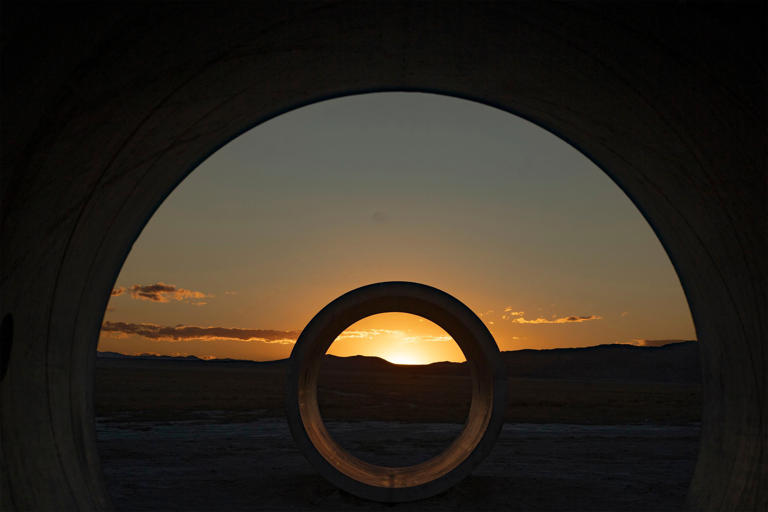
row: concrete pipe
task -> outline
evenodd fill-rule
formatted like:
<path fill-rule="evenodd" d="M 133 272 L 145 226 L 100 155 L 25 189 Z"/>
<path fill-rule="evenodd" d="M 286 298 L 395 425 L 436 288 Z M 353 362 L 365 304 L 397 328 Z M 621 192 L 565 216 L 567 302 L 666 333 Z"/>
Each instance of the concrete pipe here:
<path fill-rule="evenodd" d="M 343 0 L 295 2 L 3 2 L 0 23 L 2 33 L 0 199 L 0 318 L 6 319 L 0 339 L 0 510 L 109 510 L 95 439 L 92 397 L 95 351 L 104 310 L 122 263 L 147 220 L 177 184 L 207 156 L 247 129 L 300 105 L 354 93 L 398 90 L 442 93 L 482 102 L 526 118 L 576 146 L 610 176 L 642 212 L 668 253 L 685 291 L 700 342 L 703 405 L 700 452 L 689 495 L 689 506 L 705 510 L 763 510 L 768 508 L 768 312 L 766 289 L 766 2 L 734 5 L 690 2 L 360 2 Z"/>
<path fill-rule="evenodd" d="M 446 490 L 464 478 L 487 456 L 494 444 L 502 426 L 506 402 L 506 370 L 495 341 L 483 322 L 464 304 L 447 293 L 429 286 L 407 282 L 386 282 L 365 286 L 346 293 L 323 308 L 304 329 L 292 351 L 287 383 L 286 406 L 290 429 L 302 453 L 325 478 L 344 490 L 363 498 L 382 502 L 400 502 L 426 498 Z M 440 454 L 420 464 L 400 467 L 388 467 L 371 464 L 357 458 L 342 448 L 331 436 L 325 427 L 318 405 L 317 386 L 322 361 L 327 350 L 339 334 L 355 322 L 369 316 L 388 312 L 402 312 L 417 315 L 432 321 L 445 330 L 459 346 L 469 363 L 472 379 L 472 398 L 470 410 L 462 433 Z"/>

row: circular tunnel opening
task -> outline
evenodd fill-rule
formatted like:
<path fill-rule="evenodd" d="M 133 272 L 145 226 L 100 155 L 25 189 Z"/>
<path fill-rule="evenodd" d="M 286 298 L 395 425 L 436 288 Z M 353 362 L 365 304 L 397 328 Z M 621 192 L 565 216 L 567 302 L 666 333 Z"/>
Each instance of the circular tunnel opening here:
<path fill-rule="evenodd" d="M 394 467 L 417 465 L 442 453 L 462 433 L 473 395 L 470 371 L 463 353 L 451 336 L 440 327 L 429 320 L 408 313 L 381 313 L 356 322 L 337 337 L 329 348 L 320 369 L 318 384 L 318 399 L 320 412 L 330 435 L 342 448 L 361 460 L 376 465 Z M 359 346 L 361 342 L 370 344 L 362 355 Z"/>
<path fill-rule="evenodd" d="M 582 499 L 630 509 L 649 488 L 657 489 L 658 507 L 682 506 L 698 448 L 699 394 L 698 349 L 688 308 L 674 270 L 653 232 L 629 200 L 604 173 L 570 145 L 525 120 L 482 104 L 446 96 L 418 93 L 377 93 L 328 100 L 286 113 L 247 132 L 213 154 L 170 195 L 144 229 L 121 270 L 104 317 L 97 360 L 95 399 L 99 447 L 107 483 L 118 508 L 190 507 L 213 502 L 274 508 L 345 501 L 302 460 L 282 423 L 284 359 L 311 314 L 340 292 L 373 281 L 404 280 L 432 283 L 461 297 L 479 314 L 497 340 L 510 373 L 507 419 L 497 450 L 458 493 L 489 491 L 502 502 L 514 494 L 544 508 Z M 323 403 L 330 417 L 358 421 L 384 421 L 372 408 L 359 408 L 339 394 Z M 419 420 L 462 416 L 459 394 L 413 409 Z M 419 357 L 415 346 L 392 359 L 439 366 L 442 356 Z M 369 346 L 358 347 L 343 357 L 367 357 Z M 540 481 L 547 481 L 564 492 L 541 493 Z M 457 494 L 449 493 L 435 502 L 448 506 Z M 405 374 L 414 367 L 392 378 L 405 391 Z M 147 470 L 163 475 L 161 479 L 146 479 Z M 566 475 L 580 475 L 579 485 Z"/>

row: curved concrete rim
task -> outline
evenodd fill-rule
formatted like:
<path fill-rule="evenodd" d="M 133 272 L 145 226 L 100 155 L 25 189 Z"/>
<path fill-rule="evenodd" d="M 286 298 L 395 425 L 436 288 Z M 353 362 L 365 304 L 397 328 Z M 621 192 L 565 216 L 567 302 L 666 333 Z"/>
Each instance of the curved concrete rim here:
<path fill-rule="evenodd" d="M 286 407 L 289 426 L 299 448 L 321 475 L 342 489 L 365 499 L 386 502 L 410 501 L 429 497 L 446 490 L 467 476 L 488 455 L 500 432 L 506 405 L 506 370 L 495 341 L 483 322 L 462 302 L 437 288 L 410 282 L 383 282 L 360 287 L 337 298 L 321 310 L 303 330 L 291 353 L 287 382 Z M 399 312 L 417 315 L 432 321 L 444 329 L 460 347 L 469 364 L 472 377 L 472 403 L 463 431 L 441 454 L 419 464 L 400 467 L 380 466 L 363 461 L 343 449 L 328 433 L 319 410 L 317 395 L 318 378 L 324 355 L 337 336 L 359 319 L 386 312 Z"/>

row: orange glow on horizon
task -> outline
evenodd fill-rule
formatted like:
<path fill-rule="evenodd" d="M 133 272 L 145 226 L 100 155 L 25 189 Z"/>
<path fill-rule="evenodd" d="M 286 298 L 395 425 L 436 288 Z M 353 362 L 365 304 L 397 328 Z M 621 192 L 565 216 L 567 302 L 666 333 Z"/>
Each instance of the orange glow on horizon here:
<path fill-rule="evenodd" d="M 327 353 L 333 355 L 344 357 L 355 355 L 379 357 L 395 364 L 408 365 L 428 364 L 441 361 L 462 362 L 466 359 L 455 341 L 441 328 L 432 322 L 414 315 L 403 313 L 384 313 L 365 318 L 348 327 L 333 343 Z"/>

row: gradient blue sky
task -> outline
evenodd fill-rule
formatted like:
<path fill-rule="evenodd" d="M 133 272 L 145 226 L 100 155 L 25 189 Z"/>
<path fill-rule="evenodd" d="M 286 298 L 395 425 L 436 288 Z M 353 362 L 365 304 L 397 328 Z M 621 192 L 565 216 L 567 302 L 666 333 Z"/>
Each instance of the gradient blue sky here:
<path fill-rule="evenodd" d="M 116 283 L 117 291 L 106 312 L 99 350 L 188 354 L 263 360 L 286 357 L 297 334 L 328 301 L 353 288 L 376 281 L 409 280 L 436 286 L 459 298 L 483 317 L 502 350 L 583 346 L 695 337 L 689 310 L 673 267 L 647 222 L 610 178 L 574 148 L 536 125 L 497 109 L 461 99 L 422 93 L 377 93 L 329 100 L 292 111 L 250 130 L 209 157 L 164 202 L 136 242 Z M 421 354 L 418 360 L 461 359 L 430 323 L 391 315 L 367 320 L 355 330 L 372 334 L 333 344 L 341 353 L 389 354 L 411 348 Z M 145 288 L 161 282 L 169 287 Z"/>

